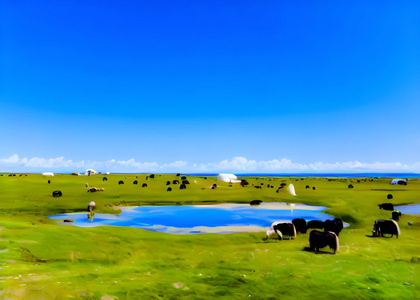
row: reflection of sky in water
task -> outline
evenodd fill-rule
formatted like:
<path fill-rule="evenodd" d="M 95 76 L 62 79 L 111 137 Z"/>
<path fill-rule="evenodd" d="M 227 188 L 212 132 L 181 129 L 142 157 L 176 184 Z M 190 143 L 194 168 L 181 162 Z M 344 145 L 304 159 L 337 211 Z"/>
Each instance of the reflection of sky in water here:
<path fill-rule="evenodd" d="M 69 219 L 75 220 L 73 225 L 83 227 L 90 227 L 106 225 L 133 227 L 155 231 L 186 234 L 191 233 L 214 232 L 232 232 L 263 231 L 275 221 L 287 220 L 291 220 L 295 218 L 303 218 L 307 221 L 312 220 L 320 220 L 333 219 L 334 217 L 321 213 L 327 207 L 308 206 L 296 204 L 296 206 L 291 206 L 283 204 L 275 204 L 271 203 L 266 205 L 252 206 L 245 204 L 212 205 L 194 206 L 144 206 L 133 208 L 123 208 L 122 215 L 115 215 L 95 213 L 94 221 L 88 221 L 87 213 L 79 214 L 69 214 L 50 216 L 48 218 L 60 220 Z"/>
<path fill-rule="evenodd" d="M 414 204 L 412 205 L 394 206 L 394 209 L 399 211 L 404 214 L 420 214 L 420 204 Z"/>

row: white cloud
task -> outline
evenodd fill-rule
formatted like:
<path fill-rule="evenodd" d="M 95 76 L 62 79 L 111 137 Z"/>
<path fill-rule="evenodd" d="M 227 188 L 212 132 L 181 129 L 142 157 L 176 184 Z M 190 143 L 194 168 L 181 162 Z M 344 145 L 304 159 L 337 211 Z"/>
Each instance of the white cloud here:
<path fill-rule="evenodd" d="M 323 162 L 305 163 L 292 162 L 290 159 L 283 158 L 264 161 L 250 160 L 242 156 L 234 157 L 230 160 L 226 159 L 219 162 L 201 163 L 196 163 L 190 164 L 186 161 L 178 161 L 160 164 L 156 162 L 143 162 L 137 161 L 133 158 L 126 160 L 118 160 L 114 159 L 103 161 L 74 161 L 63 157 L 51 158 L 41 158 L 37 157 L 29 158 L 20 158 L 16 153 L 8 158 L 0 158 L 0 171 L 4 172 L 9 171 L 36 172 L 48 170 L 63 172 L 83 171 L 88 168 L 92 168 L 102 172 L 147 172 L 151 171 L 172 172 L 210 172 L 214 173 L 226 171 L 240 173 L 254 172 L 281 173 L 293 172 L 300 173 L 323 172 L 348 172 L 352 173 L 375 172 L 420 172 L 420 161 L 410 165 L 399 162 L 381 162 L 365 163 L 356 161 L 327 163 Z"/>

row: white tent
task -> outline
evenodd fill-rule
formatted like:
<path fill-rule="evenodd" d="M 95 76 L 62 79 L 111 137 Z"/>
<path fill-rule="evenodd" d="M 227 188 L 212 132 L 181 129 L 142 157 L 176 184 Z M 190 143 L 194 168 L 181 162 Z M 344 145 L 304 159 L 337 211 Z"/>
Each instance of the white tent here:
<path fill-rule="evenodd" d="M 288 189 L 289 193 L 293 196 L 296 196 L 295 189 L 293 184 L 289 184 Z"/>
<path fill-rule="evenodd" d="M 217 180 L 218 180 L 230 183 L 235 183 L 240 182 L 242 181 L 236 179 L 238 178 L 233 174 L 221 173 L 217 176 Z"/>
<path fill-rule="evenodd" d="M 54 176 L 54 173 L 50 172 L 45 172 L 41 174 L 44 176 Z"/>
<path fill-rule="evenodd" d="M 393 179 L 391 182 L 392 185 L 407 185 L 407 182 L 405 180 L 401 179 Z"/>
<path fill-rule="evenodd" d="M 98 172 L 92 169 L 87 169 L 84 175 L 91 176 L 89 175 L 94 175 L 98 174 Z"/>

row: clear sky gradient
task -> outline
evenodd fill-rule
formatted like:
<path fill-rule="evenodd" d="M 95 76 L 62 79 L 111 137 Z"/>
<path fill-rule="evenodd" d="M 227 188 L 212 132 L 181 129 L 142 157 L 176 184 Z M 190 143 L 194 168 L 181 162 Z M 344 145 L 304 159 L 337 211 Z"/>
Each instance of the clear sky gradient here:
<path fill-rule="evenodd" d="M 334 3 L 330 1 L 131 1 L 5 1 L 0 3 L 0 171 L 81 170 L 91 166 L 106 171 L 136 172 L 153 170 L 189 172 L 202 171 L 356 171 L 420 171 L 420 1 L 354 1 Z"/>

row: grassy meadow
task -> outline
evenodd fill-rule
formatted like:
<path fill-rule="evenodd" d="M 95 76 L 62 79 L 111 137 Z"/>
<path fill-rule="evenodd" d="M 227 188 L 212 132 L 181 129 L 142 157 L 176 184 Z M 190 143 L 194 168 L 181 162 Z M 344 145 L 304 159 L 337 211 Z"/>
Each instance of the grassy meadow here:
<path fill-rule="evenodd" d="M 399 238 L 369 238 L 374 219 L 389 219 L 392 212 L 379 209 L 377 205 L 386 202 L 405 204 L 420 203 L 420 180 L 409 179 L 407 186 L 392 186 L 389 179 L 362 180 L 357 184 L 357 179 L 299 178 L 246 178 L 250 184 L 244 187 L 218 181 L 213 177 L 187 177 L 190 183 L 185 190 L 180 190 L 178 185 L 173 185 L 172 180 L 181 178 L 163 173 L 147 180 L 145 174 L 80 176 L 56 174 L 53 178 L 35 174 L 10 176 L 3 174 L 0 178 L 0 299 L 265 299 L 420 299 L 420 215 L 402 215 L 399 224 L 401 231 Z M 271 202 L 299 203 L 329 207 L 326 213 L 340 218 L 351 225 L 340 233 L 340 250 L 333 256 L 329 248 L 322 249 L 329 253 L 314 253 L 303 250 L 309 246 L 309 233 L 298 235 L 295 240 L 263 241 L 264 233 L 172 235 L 132 228 L 106 226 L 91 228 L 58 225 L 46 215 L 84 211 L 92 199 L 97 205 L 96 213 L 120 213 L 114 206 L 211 204 L 216 203 L 247 203 L 256 199 Z M 277 188 L 282 182 L 294 184 L 297 196 L 290 196 L 285 189 L 276 192 Z M 93 187 L 104 188 L 103 192 L 87 193 L 86 183 Z M 53 190 L 62 190 L 63 197 L 52 198 Z M 172 192 L 166 192 L 167 180 L 171 181 Z M 251 184 L 262 184 L 264 188 L 256 189 Z M 393 195 L 393 200 L 387 200 L 388 193 Z M 215 182 L 218 186 L 215 190 L 210 189 Z M 118 185 L 118 180 L 123 180 L 126 184 Z M 133 180 L 138 180 L 139 185 L 133 185 Z M 348 188 L 352 180 L 354 189 Z M 275 186 L 268 189 L 267 184 Z M 103 176 L 109 181 L 102 181 Z"/>

